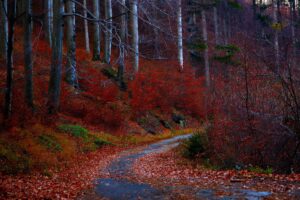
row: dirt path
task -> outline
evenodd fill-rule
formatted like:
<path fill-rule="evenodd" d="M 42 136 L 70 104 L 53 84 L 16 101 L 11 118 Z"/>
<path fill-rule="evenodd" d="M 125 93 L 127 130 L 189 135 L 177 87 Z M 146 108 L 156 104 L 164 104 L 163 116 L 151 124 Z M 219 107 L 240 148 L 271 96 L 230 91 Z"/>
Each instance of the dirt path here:
<path fill-rule="evenodd" d="M 179 145 L 180 141 L 191 136 L 189 135 L 182 136 L 179 136 L 156 143 L 152 144 L 145 148 L 139 148 L 124 152 L 104 170 L 101 173 L 101 177 L 96 181 L 96 185 L 94 189 L 82 195 L 79 199 L 110 199 L 115 200 L 146 199 L 227 199 L 247 199 L 251 200 L 268 199 L 272 199 L 272 193 L 268 191 L 257 191 L 243 188 L 240 183 L 229 186 L 220 184 L 214 188 L 203 188 L 183 183 L 182 184 L 174 182 L 166 177 L 160 177 L 165 180 L 159 183 L 159 178 L 157 178 L 158 183 L 156 184 L 152 182 L 145 181 L 146 179 L 139 175 L 132 169 L 134 165 L 139 165 L 139 160 L 150 155 L 160 154 L 169 150 Z"/>

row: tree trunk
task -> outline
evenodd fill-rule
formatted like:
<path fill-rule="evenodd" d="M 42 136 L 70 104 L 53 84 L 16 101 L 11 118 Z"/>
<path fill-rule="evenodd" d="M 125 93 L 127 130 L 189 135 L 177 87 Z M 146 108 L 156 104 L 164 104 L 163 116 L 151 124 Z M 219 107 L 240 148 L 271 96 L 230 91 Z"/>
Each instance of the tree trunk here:
<path fill-rule="evenodd" d="M 183 70 L 184 65 L 183 54 L 183 36 L 182 31 L 183 33 L 182 28 L 182 11 L 181 0 L 178 0 L 178 6 L 177 17 L 177 21 L 178 41 L 177 46 L 178 44 L 178 60 L 180 68 L 180 70 Z"/>
<path fill-rule="evenodd" d="M 0 57 L 6 58 L 7 53 L 7 49 L 8 33 L 8 20 L 6 15 L 5 12 L 7 12 L 7 0 L 3 0 L 5 1 L 0 2 L 0 27 L 3 27 L 1 28 L 0 29 Z"/>
<path fill-rule="evenodd" d="M 12 103 L 13 83 L 13 71 L 14 73 L 13 64 L 13 59 L 14 30 L 16 17 L 17 7 L 17 0 L 16 0 L 9 2 L 7 13 L 8 11 L 8 15 L 9 25 L 8 32 L 7 61 L 7 65 L 6 84 L 5 97 L 4 118 L 5 120 L 10 119 L 12 111 Z"/>
<path fill-rule="evenodd" d="M 57 112 L 59 107 L 60 97 L 61 84 L 62 62 L 62 57 L 63 35 L 63 25 L 64 21 L 63 19 L 64 1 L 62 0 L 54 0 L 54 16 L 53 20 L 54 24 L 54 32 L 53 43 L 52 54 L 51 67 L 50 78 L 48 96 L 48 110 L 49 114 L 53 114 Z"/>
<path fill-rule="evenodd" d="M 125 14 L 123 14 L 121 18 L 120 37 L 121 41 L 120 42 L 120 54 L 118 71 L 118 75 L 119 85 L 121 89 L 126 89 L 125 87 L 124 80 L 125 62 L 125 48 L 126 36 L 127 18 Z M 122 2 L 120 12 L 122 13 L 126 13 L 126 0 L 122 0 Z"/>
<path fill-rule="evenodd" d="M 110 64 L 111 58 L 112 39 L 112 4 L 111 0 L 105 0 L 105 14 L 106 22 L 105 39 L 105 63 Z"/>
<path fill-rule="evenodd" d="M 100 59 L 100 27 L 99 22 L 96 22 L 96 20 L 93 24 L 94 33 L 93 34 L 93 60 L 95 61 L 99 61 Z M 100 18 L 100 11 L 99 13 L 100 8 L 99 4 L 99 0 L 93 0 L 93 13 L 97 20 L 101 19 Z"/>
<path fill-rule="evenodd" d="M 273 24 L 275 29 L 274 42 L 275 65 L 276 74 L 277 73 L 279 73 L 280 58 L 279 45 L 279 32 L 278 27 L 279 23 L 278 18 L 278 9 L 277 0 L 276 1 L 274 0 L 273 3 Z"/>
<path fill-rule="evenodd" d="M 138 21 L 138 0 L 132 0 L 132 8 L 131 14 L 132 14 L 131 18 L 132 22 L 132 32 L 133 38 L 132 43 L 134 54 L 134 63 L 133 65 L 135 73 L 137 73 L 139 70 L 139 38 Z"/>
<path fill-rule="evenodd" d="M 83 0 L 84 7 L 83 9 L 84 19 L 85 17 L 84 21 L 84 25 L 85 39 L 85 48 L 87 53 L 90 53 L 90 46 L 89 33 L 88 20 L 86 19 L 87 17 L 87 4 L 86 0 Z"/>
<path fill-rule="evenodd" d="M 26 9 L 25 13 L 24 34 L 24 48 L 25 68 L 25 99 L 27 106 L 33 110 L 34 106 L 33 101 L 33 70 L 32 49 L 32 26 L 33 28 L 32 19 L 32 0 L 27 0 L 25 5 Z"/>
<path fill-rule="evenodd" d="M 209 63 L 208 46 L 208 38 L 207 27 L 206 14 L 204 9 L 203 8 L 201 12 L 202 18 L 202 31 L 204 43 L 206 47 L 204 53 L 205 69 L 206 85 L 208 88 L 210 85 L 210 70 Z"/>
<path fill-rule="evenodd" d="M 220 44 L 219 37 L 219 30 L 218 15 L 218 10 L 216 6 L 213 8 L 214 19 L 214 23 L 215 39 L 215 44 L 218 45 Z"/>
<path fill-rule="evenodd" d="M 67 40 L 67 54 L 66 73 L 66 81 L 71 85 L 75 87 L 79 86 L 78 85 L 77 81 L 76 68 L 76 30 L 75 22 L 76 24 L 75 18 L 75 3 L 71 0 L 67 0 L 66 5 L 66 10 L 68 14 L 69 14 L 73 13 L 74 15 L 72 15 L 68 16 L 66 21 L 67 23 L 67 36 L 66 34 Z"/>
<path fill-rule="evenodd" d="M 45 9 L 45 16 L 44 29 L 46 38 L 50 46 L 52 47 L 52 42 L 53 26 L 53 0 L 46 0 L 44 1 Z"/>

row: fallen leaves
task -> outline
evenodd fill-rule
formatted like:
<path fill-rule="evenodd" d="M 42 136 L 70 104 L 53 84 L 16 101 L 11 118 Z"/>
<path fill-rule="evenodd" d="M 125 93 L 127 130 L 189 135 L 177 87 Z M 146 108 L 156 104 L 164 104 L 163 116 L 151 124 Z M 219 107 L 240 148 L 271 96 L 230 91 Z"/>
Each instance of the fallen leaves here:
<path fill-rule="evenodd" d="M 0 175 L 0 199 L 73 199 L 78 196 L 79 192 L 92 186 L 93 184 L 93 180 L 98 177 L 100 170 L 106 167 L 117 155 L 123 148 L 109 146 L 111 147 L 104 147 L 98 151 L 88 154 L 89 155 L 83 154 L 79 155 L 76 160 L 73 161 L 68 168 L 58 172 L 50 171 L 52 175 L 49 177 L 36 173 L 36 174 L 12 176 Z"/>
<path fill-rule="evenodd" d="M 294 191 L 300 190 L 300 174 L 284 175 L 274 174 L 270 175 L 253 173 L 245 170 L 241 171 L 229 170 L 217 171 L 198 166 L 198 167 L 193 166 L 184 162 L 178 162 L 183 159 L 175 152 L 170 151 L 164 153 L 148 155 L 136 161 L 133 167 L 133 171 L 136 177 L 138 177 L 146 182 L 159 186 L 174 185 L 187 185 L 204 189 L 220 189 L 220 187 L 239 187 L 243 189 L 246 189 L 262 191 L 268 191 L 272 192 L 272 198 L 277 199 L 291 199 L 291 196 Z"/>

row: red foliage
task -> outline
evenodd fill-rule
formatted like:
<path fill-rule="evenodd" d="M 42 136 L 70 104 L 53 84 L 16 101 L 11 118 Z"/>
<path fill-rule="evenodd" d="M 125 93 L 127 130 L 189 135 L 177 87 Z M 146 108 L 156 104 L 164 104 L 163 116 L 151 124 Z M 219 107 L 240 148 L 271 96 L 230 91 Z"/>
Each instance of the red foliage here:
<path fill-rule="evenodd" d="M 201 86 L 201 80 L 195 78 L 192 71 L 188 68 L 183 72 L 179 72 L 175 70 L 171 67 L 150 68 L 148 72 L 146 70 L 137 74 L 135 78 L 129 85 L 132 97 L 130 103 L 135 114 L 136 115 L 140 115 L 147 111 L 156 109 L 160 110 L 165 113 L 170 113 L 174 108 L 178 109 L 187 114 L 190 114 L 198 118 L 203 116 L 203 112 L 202 108 L 203 104 L 202 96 L 203 94 L 203 90 Z"/>

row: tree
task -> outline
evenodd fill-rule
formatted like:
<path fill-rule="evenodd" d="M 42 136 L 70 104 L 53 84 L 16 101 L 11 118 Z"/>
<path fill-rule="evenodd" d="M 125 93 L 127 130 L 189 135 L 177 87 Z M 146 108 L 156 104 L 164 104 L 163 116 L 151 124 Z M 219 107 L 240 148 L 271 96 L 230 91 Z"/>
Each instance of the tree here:
<path fill-rule="evenodd" d="M 84 25 L 85 41 L 85 48 L 87 53 L 90 53 L 90 44 L 89 33 L 89 29 L 87 17 L 87 1 L 85 0 L 83 0 L 83 9 L 84 21 Z"/>
<path fill-rule="evenodd" d="M 134 66 L 134 71 L 137 72 L 139 71 L 139 36 L 138 19 L 138 0 L 132 0 L 131 11 L 132 29 L 132 47 L 134 55 L 134 61 L 133 68 Z"/>
<path fill-rule="evenodd" d="M 14 73 L 13 64 L 13 60 L 14 40 L 14 31 L 16 19 L 17 7 L 17 0 L 16 0 L 9 2 L 7 11 L 8 25 L 9 23 L 8 32 L 7 53 L 6 52 L 7 58 L 7 63 L 6 61 L 7 66 L 6 81 L 5 100 L 4 115 L 4 119 L 10 119 L 12 111 L 12 102 L 13 82 L 13 71 Z"/>
<path fill-rule="evenodd" d="M 75 87 L 79 86 L 78 85 L 77 81 L 76 68 L 76 32 L 75 28 L 76 30 L 75 22 L 76 24 L 75 17 L 75 4 L 73 0 L 67 0 L 66 5 L 66 10 L 68 14 L 66 22 L 67 24 L 67 32 L 66 36 L 67 42 L 67 55 L 66 74 L 66 81 L 71 85 Z"/>
<path fill-rule="evenodd" d="M 202 31 L 203 39 L 205 47 L 204 54 L 205 69 L 206 85 L 208 88 L 210 85 L 210 70 L 209 63 L 208 46 L 208 37 L 207 28 L 206 13 L 204 9 L 203 8 L 201 12 L 202 20 Z"/>
<path fill-rule="evenodd" d="M 6 58 L 7 49 L 8 31 L 8 22 L 6 14 L 7 10 L 7 0 L 2 0 L 4 1 L 0 2 L 0 27 L 3 27 L 0 30 L 0 57 Z"/>
<path fill-rule="evenodd" d="M 64 19 L 63 21 L 64 9 L 64 1 L 62 0 L 54 0 L 53 9 L 54 7 L 53 28 L 54 28 L 52 53 L 51 66 L 50 78 L 48 96 L 48 111 L 51 115 L 57 112 L 59 107 L 60 94 L 61 86 L 61 80 L 62 64 L 62 60 L 63 32 L 63 27 Z"/>
<path fill-rule="evenodd" d="M 93 33 L 93 60 L 96 61 L 100 60 L 100 27 L 99 23 L 100 15 L 100 9 L 99 0 L 93 0 L 93 13 L 95 18 L 93 25 L 94 32 Z M 86 9 L 85 7 L 84 9 Z"/>
<path fill-rule="evenodd" d="M 44 3 L 45 8 L 45 12 L 44 29 L 46 38 L 50 46 L 52 46 L 52 40 L 53 24 L 53 0 L 45 0 Z"/>
<path fill-rule="evenodd" d="M 182 11 L 181 0 L 178 0 L 178 6 L 177 17 L 177 21 L 178 37 L 177 35 L 178 39 L 178 59 L 179 65 L 181 70 L 183 70 L 183 63 L 184 65 L 183 56 L 183 42 L 182 25 Z"/>
<path fill-rule="evenodd" d="M 120 37 L 120 44 L 119 48 L 120 54 L 119 58 L 118 77 L 119 85 L 121 89 L 124 89 L 125 86 L 124 81 L 125 62 L 125 48 L 126 36 L 127 22 L 127 18 L 125 14 L 126 12 L 126 0 L 122 0 L 120 6 L 120 10 L 122 15 L 121 18 Z"/>
<path fill-rule="evenodd" d="M 105 18 L 106 23 L 105 38 L 105 63 L 106 63 L 110 64 L 111 60 L 111 56 L 112 40 L 112 4 L 111 0 L 105 0 Z"/>
<path fill-rule="evenodd" d="M 28 107 L 29 106 L 32 110 L 34 106 L 33 99 L 33 70 L 32 49 L 32 26 L 33 28 L 32 19 L 32 0 L 27 0 L 26 2 L 25 9 L 24 34 L 24 44 L 25 72 L 25 101 Z"/>

